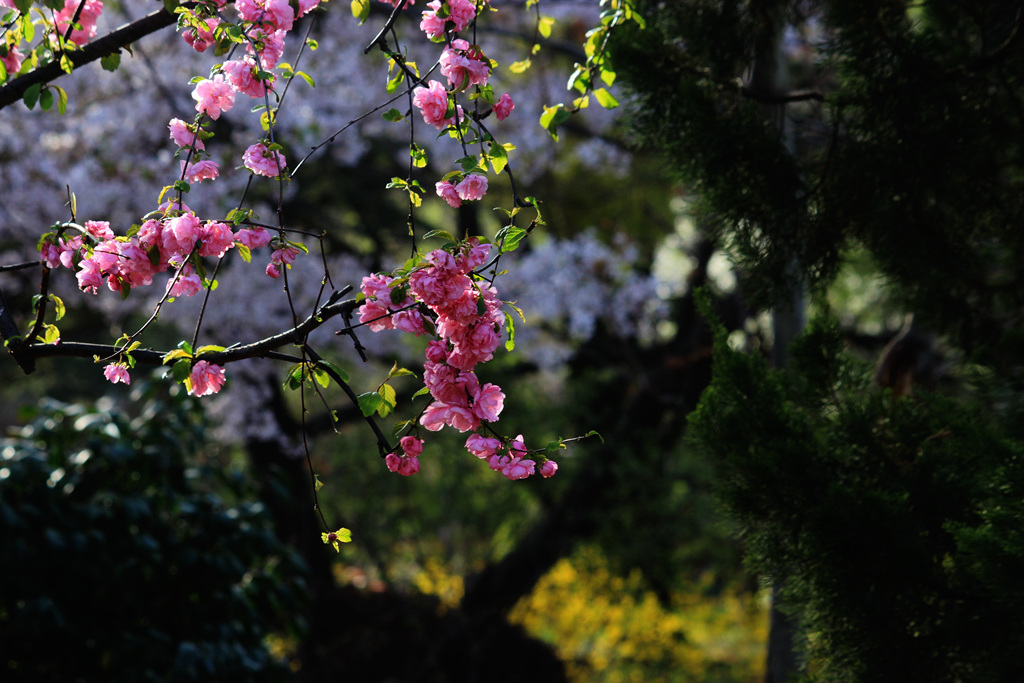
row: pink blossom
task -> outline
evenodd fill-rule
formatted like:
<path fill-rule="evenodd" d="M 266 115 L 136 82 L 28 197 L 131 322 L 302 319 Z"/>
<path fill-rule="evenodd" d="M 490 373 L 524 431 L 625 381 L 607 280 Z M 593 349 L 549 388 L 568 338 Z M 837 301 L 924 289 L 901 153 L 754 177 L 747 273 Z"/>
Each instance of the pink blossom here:
<path fill-rule="evenodd" d="M 526 478 L 533 474 L 535 465 L 535 461 L 518 457 L 514 457 L 511 461 L 505 464 L 501 471 L 504 476 L 510 480 L 517 480 Z"/>
<path fill-rule="evenodd" d="M 210 18 L 199 21 L 198 27 L 190 27 L 186 30 L 182 34 L 185 41 L 196 51 L 202 53 L 215 42 L 213 31 L 220 23 L 220 20 L 216 18 Z"/>
<path fill-rule="evenodd" d="M 425 354 L 428 360 L 436 363 L 445 362 L 447 358 L 447 351 L 444 342 L 437 340 L 435 340 L 428 343 Z"/>
<path fill-rule="evenodd" d="M 219 165 L 215 162 L 211 160 L 204 160 L 194 163 L 190 163 L 186 166 L 185 160 L 180 162 L 182 171 L 186 180 L 190 183 L 198 183 L 208 179 L 216 179 L 219 174 Z"/>
<path fill-rule="evenodd" d="M 99 286 L 101 286 L 103 281 L 103 276 L 96 262 L 91 259 L 83 259 L 79 264 L 76 276 L 81 290 L 87 292 L 91 290 L 91 293 L 95 294 Z"/>
<path fill-rule="evenodd" d="M 60 239 L 60 261 L 63 266 L 67 268 L 72 269 L 76 255 L 80 253 L 84 243 L 83 239 L 81 235 L 76 235 L 70 238 L 66 236 Z"/>
<path fill-rule="evenodd" d="M 192 250 L 200 236 L 201 222 L 194 213 L 186 213 L 167 222 L 161 234 L 161 249 L 169 256 L 175 254 L 182 256 L 188 255 Z"/>
<path fill-rule="evenodd" d="M 377 332 L 394 328 L 388 308 L 378 303 L 366 301 L 358 310 L 360 323 L 368 325 L 370 331 Z"/>
<path fill-rule="evenodd" d="M 445 32 L 446 19 L 440 17 L 438 13 L 441 7 L 441 0 L 433 0 L 426 5 L 430 9 L 422 12 L 419 27 L 431 40 L 442 38 Z"/>
<path fill-rule="evenodd" d="M 235 236 L 237 241 L 249 248 L 250 250 L 264 247 L 269 244 L 272 238 L 271 234 L 264 228 L 257 227 L 252 229 L 242 229 L 237 232 Z"/>
<path fill-rule="evenodd" d="M 75 29 L 71 32 L 70 41 L 80 46 L 84 44 L 96 36 L 97 32 L 96 22 L 103 9 L 103 3 L 99 0 L 86 0 L 76 23 L 80 25 L 82 29 Z M 65 35 L 80 5 L 80 0 L 65 0 L 64 6 L 56 15 L 56 23 L 57 29 L 61 36 Z"/>
<path fill-rule="evenodd" d="M 298 257 L 299 249 L 295 247 L 290 246 L 274 250 L 271 255 L 271 261 L 279 263 L 290 264 Z"/>
<path fill-rule="evenodd" d="M 474 433 L 469 436 L 465 445 L 468 451 L 477 457 L 483 459 L 489 458 L 498 452 L 501 447 L 501 442 L 497 438 L 487 437 Z"/>
<path fill-rule="evenodd" d="M 549 478 L 555 474 L 558 468 L 558 464 L 552 460 L 547 460 L 539 467 L 539 473 L 545 478 Z"/>
<path fill-rule="evenodd" d="M 395 453 L 390 453 L 385 456 L 385 463 L 390 472 L 399 472 L 403 458 Z"/>
<path fill-rule="evenodd" d="M 203 257 L 221 258 L 234 244 L 235 237 L 231 229 L 227 224 L 220 222 L 208 222 L 201 227 L 200 234 L 200 246 L 199 255 Z"/>
<path fill-rule="evenodd" d="M 490 422 L 496 422 L 503 409 L 503 404 L 505 396 L 498 386 L 487 382 L 480 390 L 478 394 L 474 397 L 473 412 L 482 420 Z"/>
<path fill-rule="evenodd" d="M 485 85 L 490 75 L 490 64 L 478 50 L 471 50 L 468 41 L 461 39 L 455 39 L 443 52 L 439 62 L 441 72 L 448 80 L 449 86 L 458 90 L 462 90 L 472 85 Z"/>
<path fill-rule="evenodd" d="M 479 200 L 486 194 L 488 187 L 488 181 L 486 176 L 478 173 L 471 173 L 466 176 L 455 188 L 460 198 L 465 201 Z"/>
<path fill-rule="evenodd" d="M 235 92 L 230 83 L 225 80 L 223 74 L 217 74 L 211 79 L 205 79 L 199 82 L 191 95 L 197 101 L 196 110 L 215 120 L 219 118 L 222 113 L 231 109 L 235 101 Z"/>
<path fill-rule="evenodd" d="M 180 275 L 169 283 L 170 287 L 168 293 L 170 297 L 177 297 L 181 296 L 190 297 L 199 293 L 202 289 L 202 282 L 198 275 L 194 273 L 186 274 L 184 269 Z M 190 267 L 186 266 L 189 271 Z"/>
<path fill-rule="evenodd" d="M 401 331 L 418 336 L 427 333 L 427 331 L 423 316 L 418 310 L 412 309 L 407 310 L 400 310 L 393 313 L 392 320 L 395 328 Z"/>
<path fill-rule="evenodd" d="M 285 49 L 285 37 L 288 32 L 283 30 L 269 31 L 261 27 L 251 31 L 250 36 L 258 49 L 259 63 L 265 71 L 276 67 Z M 309 0 L 299 0 L 300 14 L 297 16 L 302 16 L 305 12 L 301 11 L 303 6 L 309 4 Z M 248 55 L 253 55 L 253 45 L 247 41 L 246 47 Z"/>
<path fill-rule="evenodd" d="M 266 275 L 274 279 L 280 278 L 280 270 L 278 265 L 274 263 L 269 263 L 266 268 Z"/>
<path fill-rule="evenodd" d="M 395 456 L 395 460 L 390 457 L 395 454 L 390 454 L 386 458 L 386 463 L 390 471 L 395 472 L 403 476 L 412 476 L 420 471 L 420 464 L 417 457 L 403 457 Z"/>
<path fill-rule="evenodd" d="M 461 258 L 457 260 L 460 271 L 467 273 L 471 272 L 486 262 L 490 252 L 490 244 L 481 244 L 476 236 L 466 240 L 467 249 L 459 255 Z"/>
<path fill-rule="evenodd" d="M 9 78 L 13 78 L 20 70 L 25 56 L 15 47 L 8 49 L 7 53 L 0 58 L 7 73 Z"/>
<path fill-rule="evenodd" d="M 449 102 L 448 93 L 439 81 L 431 81 L 427 87 L 419 86 L 414 90 L 413 104 L 419 109 L 426 123 L 440 129 L 452 124 L 454 119 L 447 116 Z"/>
<path fill-rule="evenodd" d="M 88 234 L 98 239 L 102 240 L 113 239 L 115 235 L 109 226 L 109 222 L 105 221 L 86 221 L 83 227 Z"/>
<path fill-rule="evenodd" d="M 193 365 L 189 380 L 188 393 L 198 397 L 218 393 L 225 382 L 225 376 L 224 369 L 220 366 L 200 360 Z"/>
<path fill-rule="evenodd" d="M 449 21 L 453 22 L 455 32 L 463 31 L 473 20 L 476 16 L 476 4 L 475 0 L 447 0 L 449 11 Z"/>
<path fill-rule="evenodd" d="M 194 127 L 177 118 L 173 118 L 169 123 L 170 137 L 179 147 L 193 147 L 198 150 L 205 150 L 205 144 L 196 136 Z"/>
<path fill-rule="evenodd" d="M 320 0 L 298 0 L 298 10 L 296 14 L 296 18 L 299 18 L 307 14 L 316 8 L 320 4 Z M 407 5 L 415 4 L 412 2 L 408 2 Z"/>
<path fill-rule="evenodd" d="M 154 219 L 149 219 L 143 223 L 139 231 L 136 236 L 142 246 L 148 248 L 160 245 L 163 226 L 161 222 Z"/>
<path fill-rule="evenodd" d="M 257 143 L 248 147 L 243 156 L 243 165 L 257 175 L 268 177 L 277 177 L 287 164 L 286 160 L 282 152 L 269 150 L 264 143 Z"/>
<path fill-rule="evenodd" d="M 422 453 L 424 440 L 411 435 L 400 438 L 400 444 L 403 451 L 407 456 L 416 457 Z"/>
<path fill-rule="evenodd" d="M 228 61 L 223 64 L 222 68 L 230 83 L 236 90 L 252 98 L 264 98 L 268 89 L 272 91 L 275 78 L 271 75 L 271 79 L 265 80 L 257 79 L 257 65 L 253 58 L 248 55 L 241 59 Z"/>
<path fill-rule="evenodd" d="M 103 373 L 105 378 L 113 384 L 122 383 L 130 385 L 131 381 L 127 366 L 123 364 L 114 364 L 112 363 L 105 366 Z"/>
<path fill-rule="evenodd" d="M 442 198 L 453 208 L 457 208 L 461 206 L 462 202 L 454 185 L 448 181 L 438 181 L 435 186 L 437 195 Z"/>
<path fill-rule="evenodd" d="M 44 243 L 40 250 L 40 259 L 50 268 L 57 268 L 61 266 L 60 256 L 61 254 L 60 248 L 52 242 L 48 242 Z"/>
<path fill-rule="evenodd" d="M 390 284 L 394 279 L 387 275 L 374 273 L 368 276 L 364 276 L 361 281 L 361 290 L 367 299 L 381 301 L 385 304 L 390 302 Z"/>
<path fill-rule="evenodd" d="M 448 410 L 448 406 L 442 402 L 434 401 L 426 409 L 420 419 L 421 425 L 429 431 L 439 431 L 444 425 Z"/>
<path fill-rule="evenodd" d="M 239 0 L 234 4 L 240 17 L 246 21 L 267 24 L 274 28 L 287 31 L 292 29 L 295 15 L 287 0 Z"/>
<path fill-rule="evenodd" d="M 498 100 L 493 109 L 499 121 L 503 120 L 509 116 L 514 109 L 514 104 L 509 94 L 505 93 Z"/>
<path fill-rule="evenodd" d="M 470 408 L 459 405 L 448 405 L 445 415 L 445 423 L 448 425 L 461 432 L 474 431 L 480 427 L 480 419 L 472 412 Z"/>

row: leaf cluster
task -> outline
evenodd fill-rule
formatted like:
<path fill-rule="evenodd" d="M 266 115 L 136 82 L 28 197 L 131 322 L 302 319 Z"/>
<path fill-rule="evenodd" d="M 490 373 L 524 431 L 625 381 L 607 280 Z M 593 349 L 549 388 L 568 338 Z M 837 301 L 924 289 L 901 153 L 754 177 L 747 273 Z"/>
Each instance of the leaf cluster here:
<path fill-rule="evenodd" d="M 722 498 L 742 527 L 750 562 L 773 582 L 804 627 L 810 679 L 826 681 L 1003 681 L 1021 678 L 1024 668 L 1016 653 L 1023 644 L 1024 606 L 1018 580 L 1024 565 L 1024 444 L 1009 437 L 1000 421 L 975 400 L 931 395 L 896 399 L 871 384 L 869 370 L 847 356 L 837 322 L 823 317 L 815 320 L 793 350 L 794 373 L 770 370 L 762 358 L 730 350 L 722 329 L 715 345 L 715 378 L 690 421 L 692 434 L 713 461 Z"/>
<path fill-rule="evenodd" d="M 17 435 L 4 440 L 0 465 L 0 525 L 6 545 L 0 561 L 0 639 L 4 644 L 5 680 L 203 681 L 208 680 L 268 681 L 288 679 L 288 671 L 268 651 L 264 640 L 272 630 L 296 631 L 301 625 L 283 609 L 301 598 L 300 570 L 295 557 L 276 539 L 262 505 L 223 499 L 245 495 L 239 481 L 185 459 L 202 444 L 203 424 L 191 403 L 176 400 L 147 403 L 137 419 L 94 406 L 42 402 L 33 421 Z M 52 656 L 57 645 L 62 656 Z"/>

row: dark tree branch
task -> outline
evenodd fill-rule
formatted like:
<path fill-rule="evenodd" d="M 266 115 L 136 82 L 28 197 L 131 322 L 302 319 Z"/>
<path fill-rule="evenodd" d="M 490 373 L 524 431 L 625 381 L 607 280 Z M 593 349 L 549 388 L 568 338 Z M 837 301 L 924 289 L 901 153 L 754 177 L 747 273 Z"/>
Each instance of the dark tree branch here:
<path fill-rule="evenodd" d="M 203 353 L 200 358 L 212 364 L 222 365 L 247 358 L 272 357 L 274 350 L 289 344 L 302 344 L 305 336 L 333 317 L 353 310 L 359 304 L 355 299 L 330 302 L 293 328 L 254 343 L 233 347 L 219 352 Z M 74 342 L 61 342 L 57 344 L 26 344 L 8 343 L 9 348 L 19 365 L 28 374 L 36 358 L 53 357 L 106 358 L 116 356 L 123 351 L 119 346 Z M 146 365 L 162 365 L 166 352 L 148 349 L 136 349 L 130 353 L 136 362 Z M 13 324 L 13 320 L 7 325 L 7 312 L 0 302 L 0 331 L 6 340 L 17 336 L 17 326 L 11 327 L 12 337 L 8 336 L 8 327 Z"/>
<path fill-rule="evenodd" d="M 68 53 L 69 59 L 76 68 L 111 54 L 115 54 L 121 49 L 148 35 L 177 22 L 177 16 L 162 8 L 140 19 L 125 25 L 88 44 L 81 49 Z M 34 85 L 48 83 L 66 74 L 57 60 L 38 67 L 28 73 L 9 82 L 0 88 L 0 109 L 21 100 L 28 88 Z M 186 7 L 192 7 L 195 3 L 182 3 Z"/>

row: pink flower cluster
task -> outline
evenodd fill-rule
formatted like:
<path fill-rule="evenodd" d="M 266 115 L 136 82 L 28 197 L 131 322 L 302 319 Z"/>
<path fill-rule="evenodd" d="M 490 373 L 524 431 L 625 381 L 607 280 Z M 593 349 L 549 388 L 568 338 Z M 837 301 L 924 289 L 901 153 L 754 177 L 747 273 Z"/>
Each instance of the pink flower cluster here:
<path fill-rule="evenodd" d="M 103 9 L 103 3 L 99 0 L 86 0 L 76 23 L 82 27 L 71 31 L 70 41 L 79 46 L 83 45 L 96 36 L 97 32 L 97 21 Z M 56 15 L 56 27 L 61 36 L 65 35 L 80 5 L 80 0 L 65 0 L 64 6 Z"/>
<path fill-rule="evenodd" d="M 464 176 L 462 180 L 455 184 L 448 180 L 443 180 L 436 183 L 435 187 L 437 195 L 444 199 L 451 207 L 458 208 L 465 201 L 472 201 L 481 199 L 485 194 L 488 188 L 488 180 L 486 176 L 478 173 L 471 173 Z"/>
<path fill-rule="evenodd" d="M 243 165 L 257 175 L 268 177 L 276 177 L 286 168 L 287 162 L 285 157 L 281 152 L 269 150 L 265 143 L 260 142 L 250 146 L 243 154 Z"/>
<path fill-rule="evenodd" d="M 450 87 L 456 90 L 463 90 L 472 85 L 486 86 L 491 70 L 490 62 L 482 53 L 476 45 L 471 47 L 467 40 L 456 38 L 444 50 L 440 59 L 440 71 L 447 79 Z"/>
<path fill-rule="evenodd" d="M 80 289 L 94 293 L 105 284 L 111 291 L 122 292 L 124 285 L 132 288 L 152 284 L 154 276 L 174 268 L 177 272 L 168 284 L 172 296 L 191 296 L 202 289 L 201 280 L 188 261 L 193 252 L 200 257 L 221 258 L 238 241 L 252 248 L 269 244 L 270 234 L 262 228 L 239 230 L 236 234 L 228 224 L 217 221 L 202 221 L 186 207 L 186 212 L 171 218 L 147 220 L 132 237 L 116 237 L 107 222 L 87 221 L 83 227 L 83 234 L 52 237 L 43 242 L 40 253 L 42 260 L 51 268 L 64 267 L 75 271 Z"/>
<path fill-rule="evenodd" d="M 405 476 L 410 476 L 420 471 L 420 464 L 418 458 L 422 452 L 424 440 L 410 435 L 403 437 L 400 441 L 401 455 L 395 453 L 391 453 L 386 456 L 385 462 L 389 470 Z"/>
<path fill-rule="evenodd" d="M 433 400 L 420 417 L 420 423 L 427 431 L 438 431 L 446 425 L 462 432 L 479 430 L 484 424 L 497 422 L 504 406 L 505 396 L 499 386 L 489 383 L 481 384 L 474 370 L 479 363 L 491 360 L 499 342 L 504 319 L 496 289 L 474 273 L 486 262 L 491 248 L 471 237 L 453 251 L 435 250 L 426 257 L 426 264 L 411 271 L 407 280 L 381 274 L 364 277 L 361 288 L 366 300 L 359 310 L 360 321 L 374 331 L 398 329 L 417 335 L 432 332 L 438 337 L 427 344 L 423 381 Z M 418 456 L 422 448 L 422 440 L 404 437 L 401 443 L 405 456 L 389 453 L 385 461 L 390 470 L 407 476 L 419 470 Z M 533 474 L 535 461 L 523 459 L 527 452 L 519 438 L 519 455 L 496 460 L 505 476 L 516 480 Z M 474 434 L 467 443 L 494 443 L 493 456 L 501 446 L 501 441 Z M 544 470 L 549 477 L 557 466 L 553 464 Z"/>
<path fill-rule="evenodd" d="M 527 458 L 529 451 L 524 444 L 523 436 L 519 435 L 506 446 L 501 440 L 472 433 L 465 444 L 468 451 L 477 457 L 486 461 L 491 469 L 500 473 L 510 480 L 524 479 L 537 472 L 546 478 L 553 476 L 559 467 L 555 461 L 544 458 L 542 463 L 538 466 L 535 460 Z"/>
<path fill-rule="evenodd" d="M 455 32 L 464 31 L 477 16 L 477 6 L 475 0 L 433 0 L 427 4 L 428 10 L 422 12 L 420 27 L 432 40 L 442 39 L 449 28 Z"/>
<path fill-rule="evenodd" d="M 425 122 L 440 130 L 455 124 L 457 120 L 461 122 L 464 116 L 461 106 L 451 109 L 452 115 L 449 115 L 449 94 L 441 83 L 437 81 L 431 81 L 427 87 L 417 86 L 414 91 L 413 103 L 420 111 Z"/>
<path fill-rule="evenodd" d="M 225 382 L 225 373 L 223 367 L 208 362 L 203 359 L 194 363 L 189 378 L 188 393 L 198 397 L 214 394 L 220 391 Z"/>

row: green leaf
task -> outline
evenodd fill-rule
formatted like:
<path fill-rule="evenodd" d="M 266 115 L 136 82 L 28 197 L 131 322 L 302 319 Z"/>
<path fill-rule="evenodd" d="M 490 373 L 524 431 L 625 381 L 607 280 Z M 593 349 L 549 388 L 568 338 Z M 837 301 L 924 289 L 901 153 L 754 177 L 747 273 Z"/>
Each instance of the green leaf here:
<path fill-rule="evenodd" d="M 315 81 L 311 76 L 304 72 L 300 71 L 294 73 L 295 75 L 303 79 L 311 88 L 315 88 Z"/>
<path fill-rule="evenodd" d="M 60 335 L 59 329 L 54 325 L 46 325 L 43 337 L 43 342 L 47 344 L 55 344 L 59 341 Z"/>
<path fill-rule="evenodd" d="M 252 261 L 251 250 L 245 245 L 239 242 L 236 242 L 235 245 L 240 255 L 244 262 L 249 263 Z"/>
<path fill-rule="evenodd" d="M 600 88 L 601 89 L 594 90 L 593 93 L 598 102 L 603 108 L 612 109 L 619 106 L 618 102 L 606 89 Z"/>
<path fill-rule="evenodd" d="M 413 394 L 412 398 L 417 398 L 417 397 L 429 394 L 429 389 L 425 386 L 423 387 Z"/>
<path fill-rule="evenodd" d="M 527 231 L 516 226 L 509 226 L 509 227 L 501 243 L 500 252 L 503 253 L 513 251 L 517 248 L 520 241 L 528 235 Z"/>
<path fill-rule="evenodd" d="M 370 12 L 370 5 L 369 0 L 352 0 L 351 5 L 351 10 L 354 17 L 358 19 L 360 24 L 364 23 L 368 17 Z"/>
<path fill-rule="evenodd" d="M 398 122 L 405 118 L 400 111 L 396 108 L 391 108 L 383 114 L 382 113 L 382 118 L 387 121 L 392 122 Z"/>
<path fill-rule="evenodd" d="M 543 16 L 539 18 L 537 25 L 538 32 L 545 38 L 550 38 L 552 29 L 556 22 L 555 18 L 547 16 Z"/>
<path fill-rule="evenodd" d="M 343 370 L 334 364 L 323 360 L 317 361 L 317 365 L 327 368 L 336 374 L 342 381 L 347 382 L 349 381 L 349 377 L 346 371 Z"/>
<path fill-rule="evenodd" d="M 191 355 L 185 351 L 180 349 L 176 349 L 168 352 L 163 356 L 162 361 L 163 364 L 168 364 L 172 361 L 185 358 L 191 358 Z"/>
<path fill-rule="evenodd" d="M 323 483 L 320 479 L 318 474 L 314 474 L 315 486 L 315 491 L 319 491 L 323 488 L 324 484 Z"/>
<path fill-rule="evenodd" d="M 382 404 L 383 400 L 379 393 L 375 392 L 368 392 L 357 396 L 357 403 L 364 417 L 368 417 L 378 410 L 378 407 Z"/>
<path fill-rule="evenodd" d="M 62 115 L 66 113 L 67 108 L 68 96 L 65 90 L 58 86 L 53 86 L 57 93 L 58 112 Z"/>
<path fill-rule="evenodd" d="M 588 438 L 592 436 L 596 436 L 603 444 L 604 442 L 603 438 L 596 430 L 592 430 L 587 432 L 584 436 L 584 438 Z"/>
<path fill-rule="evenodd" d="M 55 317 L 57 321 L 61 320 L 64 316 L 66 312 L 65 305 L 61 298 L 54 294 L 49 294 L 49 299 L 53 302 L 55 310 Z"/>
<path fill-rule="evenodd" d="M 73 72 L 74 66 L 72 62 L 67 53 L 63 53 L 59 61 L 61 69 L 66 73 L 69 74 Z"/>
<path fill-rule="evenodd" d="M 120 64 L 121 56 L 119 51 L 101 57 L 100 63 L 103 70 L 110 72 L 116 71 Z"/>
<path fill-rule="evenodd" d="M 508 68 L 510 72 L 515 74 L 519 74 L 523 73 L 529 69 L 532 63 L 531 59 L 527 59 L 519 61 L 510 64 Z"/>
<path fill-rule="evenodd" d="M 490 163 L 495 174 L 500 174 L 504 169 L 507 166 L 508 160 L 507 152 L 503 146 L 492 144 L 490 147 Z"/>
<path fill-rule="evenodd" d="M 508 338 L 505 344 L 506 350 L 510 352 L 514 350 L 515 346 L 515 329 L 514 320 L 508 312 L 504 313 L 506 321 L 506 327 L 508 331 Z"/>
<path fill-rule="evenodd" d="M 202 355 L 205 353 L 214 353 L 223 352 L 225 349 L 225 347 L 216 345 L 205 345 L 198 348 L 195 354 L 197 357 Z"/>
<path fill-rule="evenodd" d="M 15 0 L 15 6 L 21 14 L 25 15 L 29 14 L 32 3 L 33 0 Z M 25 38 L 29 41 L 31 39 Z"/>
<path fill-rule="evenodd" d="M 316 366 L 313 370 L 313 376 L 315 380 L 321 387 L 326 388 L 330 385 L 330 377 L 326 371 Z"/>
<path fill-rule="evenodd" d="M 448 241 L 453 242 L 457 242 L 456 238 L 448 232 L 444 230 L 432 230 L 424 235 L 423 239 L 428 239 L 436 237 L 440 237 Z"/>
<path fill-rule="evenodd" d="M 381 398 L 381 402 L 377 409 L 378 414 L 382 417 L 385 417 L 393 411 L 397 404 L 397 399 L 395 389 L 388 384 L 384 383 L 377 392 Z"/>
<path fill-rule="evenodd" d="M 306 369 L 302 363 L 297 363 L 290 368 L 284 384 L 284 388 L 292 390 L 297 390 L 301 388 Z"/>
<path fill-rule="evenodd" d="M 191 362 L 188 358 L 176 361 L 172 367 L 172 377 L 177 382 L 183 382 L 190 377 L 191 371 Z"/>
<path fill-rule="evenodd" d="M 27 88 L 22 98 L 24 103 L 30 110 L 34 108 L 39 99 L 42 86 L 40 83 L 36 83 Z"/>

